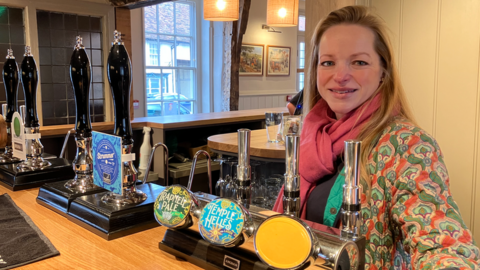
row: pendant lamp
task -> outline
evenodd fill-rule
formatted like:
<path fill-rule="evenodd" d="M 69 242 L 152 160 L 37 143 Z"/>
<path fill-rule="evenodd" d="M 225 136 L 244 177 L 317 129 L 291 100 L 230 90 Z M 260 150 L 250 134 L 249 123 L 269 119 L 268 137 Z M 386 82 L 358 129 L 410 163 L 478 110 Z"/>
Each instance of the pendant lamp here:
<path fill-rule="evenodd" d="M 267 25 L 270 26 L 285 27 L 298 26 L 298 20 L 299 0 L 268 0 L 267 5 Z"/>
<path fill-rule="evenodd" d="M 239 0 L 204 0 L 204 19 L 211 21 L 235 21 L 239 19 Z"/>

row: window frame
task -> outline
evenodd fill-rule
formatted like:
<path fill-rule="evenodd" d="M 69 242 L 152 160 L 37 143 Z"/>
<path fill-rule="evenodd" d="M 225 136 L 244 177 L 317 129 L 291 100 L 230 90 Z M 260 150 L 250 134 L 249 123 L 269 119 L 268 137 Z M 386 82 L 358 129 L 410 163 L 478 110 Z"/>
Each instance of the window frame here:
<path fill-rule="evenodd" d="M 303 85 L 305 88 L 305 66 L 302 68 L 300 68 L 300 48 L 301 48 L 300 44 L 304 42 L 304 66 L 306 62 L 306 50 L 305 35 L 305 31 L 300 31 L 298 26 L 297 28 L 297 67 L 296 78 L 297 80 L 296 84 L 297 92 L 301 91 L 302 90 L 299 83 L 300 81 L 300 74 L 303 73 Z M 300 11 L 298 17 L 302 16 L 305 17 L 305 13 L 301 12 Z"/>
<path fill-rule="evenodd" d="M 37 11 L 42 10 L 52 12 L 58 12 L 90 16 L 102 17 L 102 36 L 103 56 L 103 63 L 107 63 L 113 32 L 115 28 L 115 14 L 114 7 L 109 5 L 102 0 L 89 0 L 88 4 L 80 4 L 81 2 L 73 0 L 49 0 L 45 1 L 27 0 L 16 0 L 13 2 L 10 0 L 0 0 L 0 5 L 24 9 L 25 43 L 30 46 L 38 68 L 38 70 L 41 64 L 39 55 L 39 51 L 37 19 Z M 107 76 L 107 69 L 103 68 L 104 84 L 104 95 L 105 99 L 104 104 L 105 118 L 105 122 L 113 121 L 113 103 L 108 81 Z M 40 125 L 43 126 L 43 118 L 41 86 L 41 77 L 40 75 L 37 90 L 37 98 L 36 102 L 37 108 L 37 113 Z M 17 63 L 21 62 L 21 59 L 17 59 Z"/>
<path fill-rule="evenodd" d="M 147 87 L 148 81 L 146 69 L 159 69 L 163 75 L 162 70 L 171 70 L 177 72 L 180 70 L 188 70 L 193 71 L 194 86 L 193 93 L 194 99 L 177 99 L 178 103 L 193 101 L 193 114 L 195 114 L 202 111 L 201 104 L 201 76 L 199 76 L 199 66 L 201 66 L 200 56 L 201 46 L 198 41 L 201 36 L 201 15 L 200 13 L 202 6 L 199 0 L 177 0 L 170 3 L 187 3 L 192 6 L 193 10 L 190 20 L 191 24 L 196 24 L 191 29 L 193 35 L 184 35 L 176 33 L 175 23 L 174 26 L 174 34 L 153 33 L 151 34 L 170 36 L 174 37 L 173 43 L 177 45 L 177 37 L 191 38 L 193 40 L 192 44 L 194 48 L 190 50 L 191 60 L 193 62 L 193 66 L 189 67 L 178 67 L 175 62 L 175 66 L 161 66 L 160 58 L 158 60 L 159 66 L 154 66 L 148 65 L 146 58 L 147 54 L 146 47 L 147 42 L 146 39 L 147 32 L 145 30 L 145 11 L 143 7 L 141 10 L 141 25 L 142 37 L 143 65 L 142 69 L 143 75 L 144 89 L 143 94 L 145 107 L 144 108 L 144 113 L 145 117 L 148 117 L 148 102 L 147 93 L 148 89 Z M 176 49 L 173 59 L 176 63 L 178 59 L 176 56 L 177 50 Z M 160 57 L 160 53 L 161 48 L 158 48 L 158 57 Z M 164 99 L 160 101 L 162 108 L 164 103 Z M 174 23 L 176 13 L 174 8 Z M 178 76 L 175 80 L 175 84 L 179 84 L 177 83 Z M 157 20 L 157 29 L 159 29 L 158 22 Z M 160 92 L 162 88 L 162 85 L 160 85 Z"/>

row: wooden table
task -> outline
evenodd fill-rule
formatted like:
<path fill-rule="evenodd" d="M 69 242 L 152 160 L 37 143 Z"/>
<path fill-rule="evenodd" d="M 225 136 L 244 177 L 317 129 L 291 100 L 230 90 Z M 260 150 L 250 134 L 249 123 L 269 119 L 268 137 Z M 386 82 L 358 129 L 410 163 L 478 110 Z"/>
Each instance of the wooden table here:
<path fill-rule="evenodd" d="M 266 129 L 262 129 L 258 130 L 252 130 L 251 134 L 250 151 L 250 155 L 254 157 L 266 159 L 275 159 L 283 163 L 285 159 L 285 146 L 283 142 L 279 143 L 273 143 L 267 142 L 267 138 Z M 216 135 L 208 137 L 208 145 L 211 149 L 220 153 L 229 153 L 238 154 L 238 133 L 229 133 L 227 134 Z"/>
<path fill-rule="evenodd" d="M 56 213 L 36 203 L 38 189 L 33 189 L 13 192 L 0 185 L 0 194 L 8 193 L 15 203 L 26 213 L 57 249 L 61 255 L 33 263 L 16 269 L 30 269 L 34 270 L 41 269 L 126 269 L 174 269 L 202 269 L 187 262 L 177 260 L 169 254 L 164 253 L 158 249 L 158 244 L 163 238 L 166 228 L 159 227 L 110 241 L 105 240 L 82 228 Z"/>

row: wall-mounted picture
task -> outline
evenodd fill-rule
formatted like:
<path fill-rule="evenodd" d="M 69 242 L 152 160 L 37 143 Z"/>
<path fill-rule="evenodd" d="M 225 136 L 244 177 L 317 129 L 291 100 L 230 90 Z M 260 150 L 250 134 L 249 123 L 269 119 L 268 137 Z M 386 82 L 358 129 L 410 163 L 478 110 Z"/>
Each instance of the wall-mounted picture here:
<path fill-rule="evenodd" d="M 267 65 L 266 63 L 267 69 L 266 76 L 290 76 L 290 61 L 291 47 L 273 46 L 267 46 Z"/>
<path fill-rule="evenodd" d="M 264 49 L 264 45 L 252 44 L 242 44 L 240 58 L 240 63 L 239 72 L 240 76 L 263 76 L 263 69 Z"/>

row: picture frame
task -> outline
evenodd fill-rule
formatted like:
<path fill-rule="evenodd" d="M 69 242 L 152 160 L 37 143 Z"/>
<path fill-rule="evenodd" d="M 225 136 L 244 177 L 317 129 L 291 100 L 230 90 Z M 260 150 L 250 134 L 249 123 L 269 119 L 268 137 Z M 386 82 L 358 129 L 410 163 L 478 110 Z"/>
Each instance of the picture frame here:
<path fill-rule="evenodd" d="M 291 51 L 291 47 L 281 46 L 267 45 L 267 55 L 266 72 L 266 76 L 290 76 Z"/>
<path fill-rule="evenodd" d="M 260 44 L 256 44 L 242 43 L 240 58 L 239 69 L 239 76 L 263 76 L 264 62 L 264 45 Z"/>

